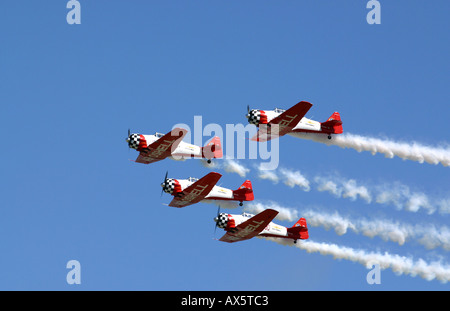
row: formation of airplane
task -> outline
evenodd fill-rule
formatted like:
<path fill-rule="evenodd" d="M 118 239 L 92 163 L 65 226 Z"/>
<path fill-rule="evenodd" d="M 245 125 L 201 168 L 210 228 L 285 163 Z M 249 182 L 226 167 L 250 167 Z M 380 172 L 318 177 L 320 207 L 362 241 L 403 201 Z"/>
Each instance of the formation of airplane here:
<path fill-rule="evenodd" d="M 200 202 L 204 200 L 231 201 L 239 201 L 240 206 L 242 206 L 244 201 L 252 201 L 254 197 L 251 181 L 247 180 L 236 190 L 232 190 L 215 185 L 223 175 L 215 172 L 211 172 L 200 179 L 196 178 L 180 179 L 167 178 L 167 172 L 163 182 L 161 185 L 163 191 L 174 196 L 173 200 L 170 202 L 169 206 L 180 208 Z"/>
<path fill-rule="evenodd" d="M 339 113 L 335 112 L 324 122 L 320 122 L 309 119 L 305 117 L 306 114 L 312 106 L 312 104 L 306 101 L 302 101 L 287 110 L 276 108 L 273 110 L 260 110 L 247 108 L 247 118 L 249 123 L 256 125 L 259 129 L 258 133 L 251 139 L 255 141 L 265 142 L 285 135 L 299 132 L 310 133 L 316 133 L 328 134 L 328 139 L 332 139 L 332 134 L 339 134 L 343 133 L 342 121 Z"/>
<path fill-rule="evenodd" d="M 257 126 L 259 130 L 252 140 L 261 142 L 265 142 L 287 134 L 292 135 L 300 132 L 307 133 L 326 134 L 331 140 L 333 135 L 343 133 L 342 122 L 339 112 L 334 112 L 324 123 L 305 118 L 306 114 L 312 106 L 310 102 L 302 101 L 288 109 L 260 110 L 247 108 L 247 118 L 249 123 Z M 156 133 L 152 135 L 146 135 L 128 132 L 127 141 L 129 147 L 140 152 L 135 162 L 149 164 L 168 158 L 176 160 L 183 160 L 189 158 L 205 158 L 209 164 L 212 159 L 219 159 L 223 157 L 223 153 L 220 138 L 216 136 L 203 147 L 190 144 L 182 141 L 188 131 L 182 128 L 175 128 L 167 134 Z M 217 227 L 224 229 L 226 233 L 219 241 L 231 243 L 250 239 L 254 237 L 268 237 L 290 239 L 295 243 L 299 240 L 304 240 L 309 238 L 306 218 L 300 218 L 293 226 L 288 228 L 271 222 L 279 213 L 269 208 L 256 215 L 245 213 L 241 215 L 235 215 L 224 213 L 218 213 L 214 220 Z M 180 179 L 168 178 L 168 172 L 161 184 L 162 191 L 170 194 L 174 197 L 168 206 L 180 208 L 207 200 L 226 201 L 237 201 L 241 207 L 244 201 L 253 201 L 254 197 L 251 181 L 247 179 L 238 189 L 233 190 L 215 185 L 223 175 L 216 172 L 212 172 L 199 179 L 191 177 L 187 179 Z"/>

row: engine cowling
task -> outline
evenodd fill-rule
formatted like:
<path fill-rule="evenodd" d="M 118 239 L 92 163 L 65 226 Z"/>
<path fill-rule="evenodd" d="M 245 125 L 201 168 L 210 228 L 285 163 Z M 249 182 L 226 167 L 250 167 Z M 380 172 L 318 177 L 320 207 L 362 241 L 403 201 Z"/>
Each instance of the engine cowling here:
<path fill-rule="evenodd" d="M 220 213 L 217 217 L 213 218 L 216 223 L 217 227 L 227 230 L 229 230 L 236 227 L 234 217 L 233 219 L 232 215 L 225 213 Z"/>
<path fill-rule="evenodd" d="M 178 180 L 170 178 L 167 178 L 161 185 L 163 189 L 164 192 L 175 195 L 176 194 L 182 191 L 180 183 L 179 184 Z"/>
<path fill-rule="evenodd" d="M 132 133 L 134 134 L 129 135 L 129 136 L 126 141 L 127 141 L 129 148 L 131 148 L 137 150 L 141 150 L 147 148 L 147 144 L 146 140 L 144 136 L 140 134 Z"/>
<path fill-rule="evenodd" d="M 267 124 L 268 122 L 267 116 L 264 110 L 259 110 L 253 109 L 249 111 L 247 115 L 248 121 L 251 124 L 258 126 L 261 124 Z"/>

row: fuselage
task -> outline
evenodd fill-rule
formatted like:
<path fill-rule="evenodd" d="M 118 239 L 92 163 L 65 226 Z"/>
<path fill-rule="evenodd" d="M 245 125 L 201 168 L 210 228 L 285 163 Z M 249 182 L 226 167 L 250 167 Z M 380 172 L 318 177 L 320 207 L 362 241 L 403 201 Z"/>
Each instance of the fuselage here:
<path fill-rule="evenodd" d="M 321 122 L 320 122 L 303 117 L 299 123 L 291 130 L 294 132 L 321 132 L 322 130 Z M 281 109 L 277 109 L 273 110 L 265 110 L 264 113 L 266 114 L 267 118 L 267 122 L 269 122 L 280 115 L 280 114 L 285 111 Z"/>
<path fill-rule="evenodd" d="M 261 236 L 270 237 L 275 237 L 288 238 L 288 232 L 286 227 L 277 224 L 273 222 L 270 222 L 264 229 L 264 230 L 257 235 Z M 231 214 L 228 216 L 231 216 L 235 223 L 235 227 L 242 223 L 246 221 L 255 215 L 247 213 L 244 213 L 240 215 Z"/>
<path fill-rule="evenodd" d="M 172 155 L 169 158 L 176 160 L 183 160 L 187 158 L 196 157 L 202 157 L 202 147 L 198 146 L 181 141 L 176 148 L 172 151 Z M 159 133 L 154 134 L 156 135 L 145 135 L 141 134 L 145 139 L 147 143 L 147 146 L 152 144 L 152 143 L 156 141 L 164 135 Z"/>
<path fill-rule="evenodd" d="M 205 200 L 234 200 L 235 198 L 234 194 L 232 190 L 215 185 L 210 192 L 204 199 Z M 192 178 L 192 177 L 188 179 L 177 179 L 177 180 L 181 187 L 181 190 L 184 190 L 198 180 L 197 178 Z"/>

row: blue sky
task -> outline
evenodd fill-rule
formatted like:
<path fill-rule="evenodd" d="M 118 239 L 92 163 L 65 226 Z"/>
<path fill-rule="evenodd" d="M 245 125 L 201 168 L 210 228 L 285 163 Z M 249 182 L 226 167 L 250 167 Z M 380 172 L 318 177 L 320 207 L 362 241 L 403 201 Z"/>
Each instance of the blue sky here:
<path fill-rule="evenodd" d="M 138 155 L 125 144 L 127 129 L 141 133 L 168 132 L 177 122 L 193 126 L 194 116 L 203 116 L 203 124 L 246 124 L 246 106 L 263 109 L 287 108 L 304 99 L 314 105 L 307 116 L 323 122 L 335 111 L 340 111 L 347 133 L 448 148 L 450 127 L 448 120 L 449 47 L 449 1 L 381 1 L 381 25 L 368 25 L 366 1 L 169 1 L 81 1 L 81 25 L 66 24 L 66 1 L 47 1 L 9 1 L 0 3 L 0 90 L 2 138 L 0 232 L 0 290 L 394 290 L 449 290 L 449 284 L 407 275 L 397 275 L 390 269 L 382 270 L 380 285 L 368 285 L 365 278 L 369 270 L 359 263 L 281 245 L 260 239 L 227 245 L 212 239 L 221 237 L 220 229 L 214 236 L 215 205 L 199 204 L 181 209 L 164 206 L 172 199 L 166 194 L 160 197 L 160 184 L 167 169 L 173 178 L 201 177 L 210 171 L 195 160 L 180 162 L 167 160 L 146 166 L 129 161 Z M 329 174 L 372 187 L 397 182 L 431 198 L 449 199 L 449 167 L 374 155 L 287 136 L 280 139 L 280 167 L 300 172 L 313 181 L 314 176 Z M 313 188 L 308 192 L 257 178 L 257 160 L 240 160 L 251 171 L 244 177 L 223 171 L 222 186 L 235 189 L 247 178 L 252 180 L 257 202 L 271 202 L 301 210 L 313 209 L 357 218 L 386 219 L 396 222 L 442 228 L 447 226 L 449 214 L 401 211 L 391 205 L 340 198 Z M 450 264 L 449 252 L 441 248 L 427 249 L 415 240 L 401 245 L 351 232 L 341 235 L 319 226 L 310 228 L 310 239 L 319 243 L 329 243 L 361 250 L 401 255 L 430 262 L 440 260 L 444 266 Z M 81 263 L 81 285 L 66 284 L 67 262 L 74 259 Z M 276 221 L 288 227 L 294 222 Z"/>

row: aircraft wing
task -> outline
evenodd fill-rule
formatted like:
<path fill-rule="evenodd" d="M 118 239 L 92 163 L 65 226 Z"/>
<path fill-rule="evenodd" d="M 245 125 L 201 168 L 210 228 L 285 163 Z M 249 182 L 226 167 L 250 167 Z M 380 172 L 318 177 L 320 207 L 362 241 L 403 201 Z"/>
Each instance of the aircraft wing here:
<path fill-rule="evenodd" d="M 181 208 L 198 202 L 205 198 L 216 184 L 222 175 L 215 172 L 211 172 L 200 179 L 185 189 L 179 194 L 170 202 L 169 206 Z"/>
<path fill-rule="evenodd" d="M 219 241 L 231 243 L 246 240 L 251 238 L 257 235 L 264 230 L 265 227 L 275 218 L 278 213 L 279 212 L 271 209 L 267 209 L 244 222 L 240 224 L 232 231 L 228 231 Z"/>
<path fill-rule="evenodd" d="M 290 132 L 301 120 L 306 114 L 312 106 L 310 102 L 301 101 L 278 116 L 270 121 L 267 125 L 260 125 L 260 128 L 258 132 L 251 140 L 255 141 L 265 142 L 278 137 L 286 134 Z M 274 125 L 278 125 L 278 134 L 274 132 L 272 135 L 271 128 L 276 129 Z"/>
<path fill-rule="evenodd" d="M 141 151 L 138 157 L 135 162 L 147 164 L 162 160 L 171 155 L 173 150 L 177 147 L 187 133 L 186 129 L 179 128 L 175 128 L 170 132 L 166 134 L 151 144 L 145 149 Z"/>

